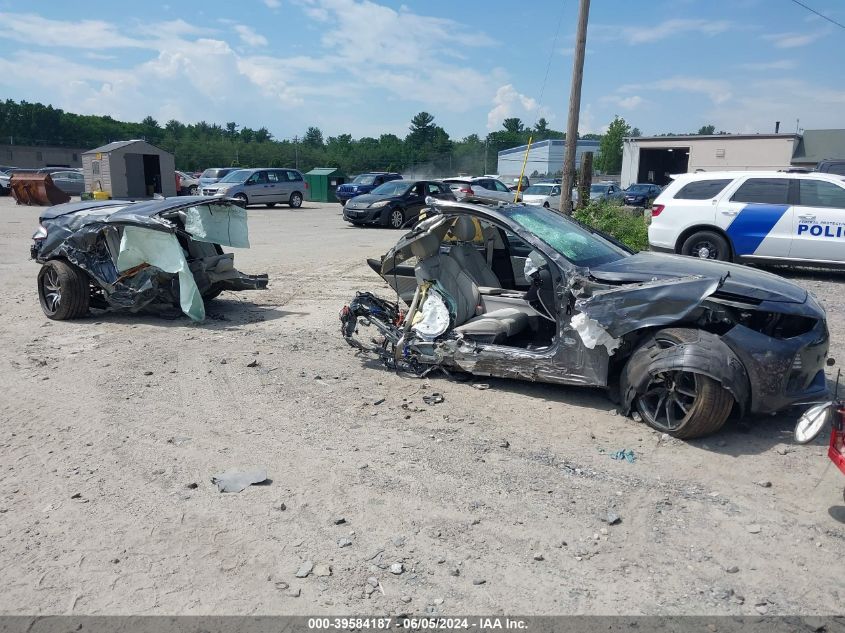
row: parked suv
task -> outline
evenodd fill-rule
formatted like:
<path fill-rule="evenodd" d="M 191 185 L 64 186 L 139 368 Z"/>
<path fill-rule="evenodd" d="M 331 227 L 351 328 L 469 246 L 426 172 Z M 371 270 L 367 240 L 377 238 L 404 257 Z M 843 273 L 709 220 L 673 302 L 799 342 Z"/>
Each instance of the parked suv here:
<path fill-rule="evenodd" d="M 826 159 L 821 161 L 817 164 L 816 171 L 823 173 L 828 173 L 845 176 L 845 159 Z"/>
<path fill-rule="evenodd" d="M 202 187 L 201 195 L 227 197 L 241 200 L 245 206 L 252 204 L 265 204 L 268 208 L 280 203 L 287 203 L 293 208 L 300 208 L 308 192 L 308 185 L 299 171 L 294 169 L 270 168 L 257 168 L 255 169 L 241 169 L 232 171 L 215 184 Z"/>
<path fill-rule="evenodd" d="M 652 250 L 670 252 L 715 260 L 826 265 L 845 265 L 845 177 L 822 173 L 770 172 L 707 172 L 677 176 L 656 199 L 652 208 L 652 220 L 649 230 L 649 241 Z"/>
<path fill-rule="evenodd" d="M 395 180 L 401 180 L 403 176 L 394 172 L 371 172 L 357 175 L 351 183 L 343 184 L 337 187 L 335 195 L 342 205 L 345 205 L 348 201 L 356 196 L 368 193 L 377 187 L 387 182 Z"/>
<path fill-rule="evenodd" d="M 204 170 L 199 177 L 198 187 L 201 189 L 206 186 L 217 183 L 224 177 L 230 173 L 238 169 L 233 167 L 231 168 L 209 168 Z"/>
<path fill-rule="evenodd" d="M 487 176 L 479 177 L 460 177 L 443 179 L 442 183 L 449 185 L 457 200 L 461 201 L 490 203 L 507 202 L 513 203 L 516 194 L 512 191 L 500 180 Z M 518 200 L 522 200 L 521 192 Z"/>

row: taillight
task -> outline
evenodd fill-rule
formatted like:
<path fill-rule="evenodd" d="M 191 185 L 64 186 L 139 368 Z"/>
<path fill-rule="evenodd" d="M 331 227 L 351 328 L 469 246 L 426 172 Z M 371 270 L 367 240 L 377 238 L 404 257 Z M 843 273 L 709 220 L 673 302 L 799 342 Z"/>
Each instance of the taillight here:
<path fill-rule="evenodd" d="M 47 235 L 48 235 L 47 230 L 43 225 L 39 225 L 39 226 L 35 233 L 32 237 L 33 240 L 42 240 L 46 239 Z"/>
<path fill-rule="evenodd" d="M 656 204 L 652 206 L 652 210 L 651 213 L 652 217 L 656 217 L 660 215 L 660 213 L 664 210 L 665 206 L 665 205 L 660 204 Z"/>
<path fill-rule="evenodd" d="M 308 191 L 309 185 L 307 181 L 305 181 L 304 184 L 304 189 Z"/>
<path fill-rule="evenodd" d="M 467 195 L 474 195 L 474 191 L 470 188 L 463 188 L 458 190 L 461 192 Z"/>

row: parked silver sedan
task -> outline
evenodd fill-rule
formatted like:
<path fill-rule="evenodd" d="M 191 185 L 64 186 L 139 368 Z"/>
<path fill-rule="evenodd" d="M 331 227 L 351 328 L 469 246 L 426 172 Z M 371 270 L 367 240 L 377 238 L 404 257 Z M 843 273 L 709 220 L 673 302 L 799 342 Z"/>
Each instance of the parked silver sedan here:
<path fill-rule="evenodd" d="M 57 171 L 50 174 L 50 176 L 56 186 L 66 193 L 72 196 L 77 196 L 82 194 L 85 190 L 84 176 L 80 171 L 68 170 L 66 171 Z"/>

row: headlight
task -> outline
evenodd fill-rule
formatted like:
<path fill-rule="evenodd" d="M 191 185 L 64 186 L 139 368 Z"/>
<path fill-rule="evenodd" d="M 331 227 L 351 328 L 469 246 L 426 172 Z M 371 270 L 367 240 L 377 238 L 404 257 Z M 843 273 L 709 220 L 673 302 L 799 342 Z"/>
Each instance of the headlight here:
<path fill-rule="evenodd" d="M 371 208 L 381 208 L 389 204 L 390 204 L 390 200 L 382 200 L 384 201 L 379 201 L 372 204 L 368 206 Z"/>
<path fill-rule="evenodd" d="M 229 188 L 218 188 L 217 190 L 213 192 L 213 195 L 224 195 L 228 192 Z"/>

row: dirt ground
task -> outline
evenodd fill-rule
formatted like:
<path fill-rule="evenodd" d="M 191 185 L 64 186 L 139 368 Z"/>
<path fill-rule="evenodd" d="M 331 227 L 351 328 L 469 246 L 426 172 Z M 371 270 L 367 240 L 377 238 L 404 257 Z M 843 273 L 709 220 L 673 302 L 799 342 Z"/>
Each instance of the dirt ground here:
<path fill-rule="evenodd" d="M 236 252 L 236 265 L 246 273 L 268 272 L 272 281 L 267 292 L 222 294 L 205 323 L 106 313 L 79 321 L 50 322 L 40 312 L 34 284 L 38 268 L 27 256 L 39 208 L 20 208 L 0 198 L 0 544 L 0 566 L 6 579 L 0 607 L 4 614 L 360 614 L 388 613 L 647 614 L 830 614 L 842 611 L 841 559 L 845 548 L 844 478 L 825 457 L 825 437 L 805 447 L 792 444 L 794 414 L 732 422 L 715 437 L 684 443 L 666 439 L 620 414 L 601 391 L 495 380 L 460 383 L 437 377 L 420 380 L 398 377 L 355 355 L 339 335 L 338 311 L 357 289 L 388 291 L 363 260 L 387 251 L 399 232 L 345 226 L 338 205 L 307 204 L 302 210 L 250 208 L 251 250 Z M 835 358 L 845 360 L 845 273 L 790 275 L 817 295 L 828 309 Z M 266 467 L 271 483 L 221 495 L 209 478 L 232 467 Z M 636 462 L 614 461 L 612 452 L 632 448 Z M 423 395 L 442 392 L 446 402 L 426 406 Z M 315 566 L 307 578 L 296 577 L 306 560 Z M 622 520 L 608 525 L 609 512 Z"/>

